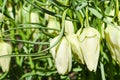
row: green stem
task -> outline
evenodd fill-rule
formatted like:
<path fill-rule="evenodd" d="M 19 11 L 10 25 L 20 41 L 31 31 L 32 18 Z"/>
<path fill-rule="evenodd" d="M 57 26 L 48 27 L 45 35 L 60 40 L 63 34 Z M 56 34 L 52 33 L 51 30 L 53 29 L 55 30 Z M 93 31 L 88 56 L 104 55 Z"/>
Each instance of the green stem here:
<path fill-rule="evenodd" d="M 119 19 L 119 4 L 118 0 L 116 0 L 116 4 L 115 2 L 116 6 L 115 10 L 117 19 Z"/>
<path fill-rule="evenodd" d="M 3 33 L 14 30 L 21 29 L 34 29 L 32 28 L 37 29 L 41 29 L 39 28 L 44 29 L 45 29 L 49 30 L 47 29 L 52 30 L 60 31 L 58 29 L 46 28 L 48 27 L 40 26 L 39 24 L 33 24 L 35 25 L 39 25 L 38 27 L 33 26 L 35 27 L 21 27 L 13 28 L 3 31 L 5 32 L 0 32 Z M 17 26 L 28 25 L 33 25 L 31 24 L 21 24 Z"/>
<path fill-rule="evenodd" d="M 101 72 L 102 80 L 106 80 L 105 77 L 104 66 L 105 65 L 101 62 L 100 61 Z"/>
<path fill-rule="evenodd" d="M 0 80 L 5 80 L 3 79 L 7 76 L 8 72 L 6 72 L 1 75 L 3 76 L 0 76 Z"/>
<path fill-rule="evenodd" d="M 19 40 L 11 39 L 0 38 L 0 40 L 12 41 L 25 43 L 34 44 L 45 45 L 49 45 L 49 42 L 35 42 L 23 40 Z"/>
<path fill-rule="evenodd" d="M 89 80 L 94 80 L 94 72 L 89 72 Z"/>
<path fill-rule="evenodd" d="M 88 5 L 86 8 L 86 26 L 84 27 L 91 27 L 89 25 L 89 21 L 88 10 Z"/>
<path fill-rule="evenodd" d="M 68 5 L 70 0 L 66 0 L 65 5 Z"/>

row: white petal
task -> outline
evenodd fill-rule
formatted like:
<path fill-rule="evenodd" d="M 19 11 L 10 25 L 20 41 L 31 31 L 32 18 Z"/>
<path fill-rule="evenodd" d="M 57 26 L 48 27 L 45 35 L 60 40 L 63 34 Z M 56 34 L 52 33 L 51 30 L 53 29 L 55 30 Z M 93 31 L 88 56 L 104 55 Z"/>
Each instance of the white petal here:
<path fill-rule="evenodd" d="M 66 35 L 69 35 L 74 34 L 74 26 L 72 22 L 72 21 L 65 20 L 65 31 Z"/>
<path fill-rule="evenodd" d="M 72 49 L 72 51 L 75 57 L 80 63 L 84 64 L 84 61 L 83 56 L 81 52 L 78 38 L 76 34 L 72 34 L 72 35 L 67 36 L 67 38 L 71 45 Z"/>
<path fill-rule="evenodd" d="M 11 54 L 12 50 L 12 48 L 10 44 L 3 42 L 1 42 L 0 45 L 0 56 L 5 55 Z M 3 71 L 4 72 L 9 71 L 10 63 L 11 58 L 9 57 L 1 57 L 0 60 L 0 65 Z"/>
<path fill-rule="evenodd" d="M 50 53 L 51 53 L 54 59 L 55 59 L 55 58 L 57 51 L 56 51 L 59 44 L 59 41 L 58 44 L 54 46 L 54 47 L 50 49 Z M 54 38 L 50 41 L 50 47 L 54 45 L 57 40 L 59 36 L 58 36 Z"/>

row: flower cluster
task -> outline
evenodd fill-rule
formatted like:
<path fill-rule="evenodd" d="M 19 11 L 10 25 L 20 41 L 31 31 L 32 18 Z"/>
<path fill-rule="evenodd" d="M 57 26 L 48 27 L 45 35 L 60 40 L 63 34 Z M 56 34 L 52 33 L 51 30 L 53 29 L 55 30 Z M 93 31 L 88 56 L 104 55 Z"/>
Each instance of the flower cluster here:
<path fill-rule="evenodd" d="M 57 69 L 59 74 L 64 74 L 70 71 L 72 66 L 72 54 L 76 60 L 81 64 L 85 64 L 90 71 L 96 72 L 99 59 L 100 49 L 100 34 L 98 30 L 92 27 L 90 27 L 80 28 L 75 34 L 74 26 L 72 22 L 72 21 L 65 20 L 65 29 L 64 34 L 65 34 L 62 38 L 58 43 L 57 45 L 53 47 L 50 51 L 51 52 L 55 62 L 55 65 Z M 120 46 L 120 27 L 118 26 L 115 27 L 115 26 L 108 25 L 105 30 L 101 26 L 102 30 L 101 37 L 105 39 L 108 47 L 111 53 L 112 58 L 120 65 Z M 58 25 L 54 25 L 59 23 L 59 21 L 55 20 L 55 17 L 53 20 L 49 19 L 48 25 L 48 29 L 49 28 L 57 29 Z M 52 47 L 57 41 L 59 36 L 58 36 L 54 38 L 50 41 L 50 46 Z M 60 30 L 60 26 L 59 24 L 59 30 Z M 50 30 L 49 33 L 51 33 Z M 56 32 L 58 35 L 57 31 Z M 50 16 L 49 18 L 51 18 Z"/>
<path fill-rule="evenodd" d="M 69 21 L 65 20 L 65 37 L 64 35 L 60 41 L 59 41 L 57 45 L 53 47 L 50 51 L 51 52 L 55 62 L 55 65 L 57 69 L 59 74 L 64 74 L 70 71 L 72 66 L 72 54 L 73 54 L 75 58 L 78 62 L 82 64 L 86 64 L 88 69 L 95 72 L 96 71 L 99 57 L 100 47 L 100 34 L 96 29 L 91 27 L 87 27 L 82 29 L 81 27 L 75 35 L 74 28 L 72 21 Z M 58 36 L 54 38 L 50 41 L 50 46 L 52 46 L 57 40 L 59 36 Z"/>

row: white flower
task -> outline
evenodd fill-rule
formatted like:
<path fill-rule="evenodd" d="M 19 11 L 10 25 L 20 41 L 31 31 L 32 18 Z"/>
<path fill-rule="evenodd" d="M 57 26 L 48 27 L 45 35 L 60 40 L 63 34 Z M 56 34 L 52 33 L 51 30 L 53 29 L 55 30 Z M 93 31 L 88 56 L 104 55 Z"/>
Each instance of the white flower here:
<path fill-rule="evenodd" d="M 95 29 L 91 27 L 87 27 L 89 28 L 84 28 L 79 37 L 80 43 L 81 51 L 84 57 L 85 62 L 87 66 L 90 71 L 94 71 L 95 72 L 97 68 L 98 61 L 100 49 L 100 36 L 99 32 Z"/>
<path fill-rule="evenodd" d="M 108 47 L 111 52 L 112 57 L 120 66 L 120 26 L 113 27 L 109 25 L 108 25 L 105 31 L 105 37 L 107 44 Z"/>
<path fill-rule="evenodd" d="M 5 42 L 0 42 L 0 56 L 11 54 L 12 50 L 12 49 L 11 45 Z M 4 72 L 5 72 L 9 71 L 10 63 L 11 58 L 9 57 L 0 57 L 0 65 L 3 71 Z"/>
<path fill-rule="evenodd" d="M 64 74 L 70 71 L 72 66 L 72 59 L 71 48 L 70 44 L 66 38 L 67 37 L 63 37 L 61 41 L 54 47 L 49 51 L 52 53 L 52 54 L 55 61 L 55 65 L 59 74 Z M 51 40 L 50 44 L 52 47 L 52 45 L 57 39 L 57 37 L 55 38 L 52 40 Z"/>
<path fill-rule="evenodd" d="M 71 45 L 73 55 L 75 56 L 75 60 L 76 58 L 80 64 L 81 63 L 84 64 L 84 60 L 83 55 L 81 51 L 79 43 L 79 39 L 77 35 L 75 34 L 70 34 L 72 35 L 68 35 L 67 38 Z"/>

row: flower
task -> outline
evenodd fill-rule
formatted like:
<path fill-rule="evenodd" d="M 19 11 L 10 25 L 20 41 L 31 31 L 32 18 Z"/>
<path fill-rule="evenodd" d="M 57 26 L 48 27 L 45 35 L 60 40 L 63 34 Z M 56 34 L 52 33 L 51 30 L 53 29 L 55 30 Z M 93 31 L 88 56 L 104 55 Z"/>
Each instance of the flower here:
<path fill-rule="evenodd" d="M 70 44 L 66 38 L 67 37 L 63 37 L 61 41 L 54 47 L 49 51 L 51 52 L 55 62 L 55 65 L 59 74 L 64 74 L 70 71 L 72 66 L 72 59 L 71 48 Z M 53 43 L 56 42 L 57 38 L 56 36 L 53 40 L 51 40 L 50 45 L 51 47 Z"/>
<path fill-rule="evenodd" d="M 106 29 L 105 30 L 105 37 L 107 44 L 108 47 L 111 53 L 113 59 L 120 65 L 120 26 L 113 27 L 113 26 L 108 25 Z"/>
<path fill-rule="evenodd" d="M 12 50 L 12 49 L 11 45 L 5 42 L 0 42 L 0 56 L 11 54 Z M 11 58 L 9 57 L 0 57 L 0 65 L 3 71 L 4 72 L 5 72 L 9 71 L 10 63 Z"/>
<path fill-rule="evenodd" d="M 80 44 L 81 51 L 84 57 L 84 59 L 88 69 L 91 71 L 94 71 L 95 72 L 97 68 L 98 61 L 100 49 L 100 33 L 95 29 L 91 27 L 87 27 L 86 29 L 85 27 L 79 36 Z"/>
<path fill-rule="evenodd" d="M 71 45 L 73 55 L 74 55 L 76 60 L 80 63 L 84 64 L 84 60 L 83 55 L 81 51 L 79 43 L 79 39 L 77 35 L 75 34 L 70 34 L 72 35 L 68 35 L 67 38 Z"/>

